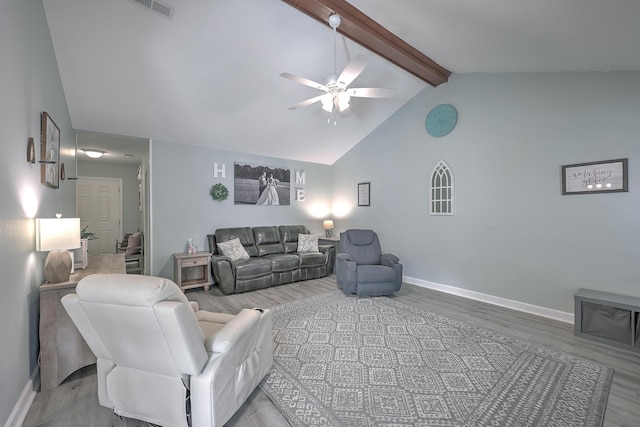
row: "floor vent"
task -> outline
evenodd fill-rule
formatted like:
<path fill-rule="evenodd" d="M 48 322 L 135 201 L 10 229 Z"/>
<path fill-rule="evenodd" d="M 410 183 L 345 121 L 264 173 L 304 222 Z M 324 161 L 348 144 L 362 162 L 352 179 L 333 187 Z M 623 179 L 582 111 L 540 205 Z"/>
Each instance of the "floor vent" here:
<path fill-rule="evenodd" d="M 155 0 L 128 0 L 131 2 L 139 5 L 149 10 L 170 20 L 172 20 L 174 9 L 174 7 L 166 4 L 162 2 Z"/>

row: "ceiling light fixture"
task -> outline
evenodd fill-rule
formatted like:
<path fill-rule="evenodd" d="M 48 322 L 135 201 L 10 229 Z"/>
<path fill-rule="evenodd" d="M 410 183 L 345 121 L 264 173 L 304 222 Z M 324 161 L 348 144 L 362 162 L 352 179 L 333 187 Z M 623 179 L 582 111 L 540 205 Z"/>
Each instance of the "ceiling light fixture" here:
<path fill-rule="evenodd" d="M 89 157 L 95 159 L 101 158 L 106 152 L 102 150 L 92 149 L 83 149 L 82 151 Z"/>
<path fill-rule="evenodd" d="M 299 83 L 326 92 L 323 94 L 303 101 L 288 108 L 292 110 L 320 102 L 322 109 L 328 113 L 327 123 L 333 119 L 335 125 L 337 116 L 346 117 L 350 114 L 350 101 L 352 97 L 367 98 L 389 98 L 394 96 L 396 90 L 383 88 L 350 88 L 349 86 L 362 72 L 369 61 L 363 56 L 358 55 L 350 61 L 340 74 L 337 73 L 337 29 L 341 22 L 340 16 L 336 14 L 329 15 L 328 21 L 333 31 L 333 74 L 324 79 L 322 84 L 309 79 L 286 73 L 280 73 L 281 76 Z"/>

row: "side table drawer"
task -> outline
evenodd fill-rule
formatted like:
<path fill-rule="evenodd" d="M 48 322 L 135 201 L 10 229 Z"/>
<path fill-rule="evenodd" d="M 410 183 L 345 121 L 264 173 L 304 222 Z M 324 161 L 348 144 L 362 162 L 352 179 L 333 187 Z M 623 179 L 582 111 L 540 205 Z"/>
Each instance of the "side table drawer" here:
<path fill-rule="evenodd" d="M 204 287 L 205 291 L 208 291 L 211 283 L 211 277 L 210 264 L 211 254 L 204 251 L 192 254 L 182 253 L 173 254 L 174 260 L 174 281 L 183 290 L 198 287 Z"/>
<path fill-rule="evenodd" d="M 209 264 L 209 258 L 205 256 L 206 257 L 191 258 L 187 259 L 183 259 L 181 262 L 182 267 L 198 266 L 207 265 Z"/>

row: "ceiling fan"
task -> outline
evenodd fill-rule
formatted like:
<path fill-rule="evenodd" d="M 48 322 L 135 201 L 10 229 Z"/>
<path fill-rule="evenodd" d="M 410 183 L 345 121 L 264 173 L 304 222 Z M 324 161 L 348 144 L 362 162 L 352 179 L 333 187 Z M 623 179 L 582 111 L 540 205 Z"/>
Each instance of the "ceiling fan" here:
<path fill-rule="evenodd" d="M 279 75 L 296 82 L 325 92 L 324 94 L 308 99 L 288 108 L 292 110 L 307 106 L 321 101 L 322 109 L 329 113 L 336 112 L 342 117 L 348 116 L 350 112 L 350 107 L 349 103 L 351 97 L 372 98 L 386 98 L 393 97 L 395 93 L 395 89 L 379 88 L 349 88 L 348 86 L 362 73 L 368 62 L 367 58 L 359 55 L 349 62 L 342 72 L 338 75 L 336 62 L 336 30 L 341 22 L 340 16 L 336 14 L 332 14 L 329 18 L 329 25 L 333 28 L 334 42 L 334 73 L 326 78 L 320 83 L 288 73 L 282 73 Z"/>

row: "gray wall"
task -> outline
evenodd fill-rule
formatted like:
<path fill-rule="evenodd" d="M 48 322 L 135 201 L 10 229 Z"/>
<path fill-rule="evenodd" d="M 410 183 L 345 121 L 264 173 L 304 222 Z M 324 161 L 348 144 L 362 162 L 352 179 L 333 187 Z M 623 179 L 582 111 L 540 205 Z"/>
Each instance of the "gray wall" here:
<path fill-rule="evenodd" d="M 142 228 L 142 214 L 139 209 L 139 194 L 138 167 L 137 165 L 106 163 L 102 163 L 99 161 L 84 161 L 78 160 L 78 175 L 84 177 L 117 178 L 122 179 L 122 191 L 123 233 L 133 233 Z"/>
<path fill-rule="evenodd" d="M 75 182 L 61 181 L 59 190 L 40 185 L 40 166 L 26 163 L 26 147 L 28 138 L 33 137 L 39 149 L 40 115 L 42 111 L 48 112 L 61 130 L 61 159 L 65 164 L 67 177 L 76 175 L 73 157 L 75 135 L 72 129 L 42 3 L 38 1 L 3 0 L 0 16 L 0 56 L 2 60 L 2 77 L 0 81 L 0 145 L 3 150 L 0 160 L 0 193 L 2 200 L 0 204 L 0 268 L 2 279 L 0 286 L 0 369 L 0 425 L 5 425 L 26 386 L 30 386 L 30 376 L 36 371 L 39 347 L 38 331 L 39 309 L 38 287 L 43 280 L 44 253 L 35 253 L 34 217 L 53 217 L 57 211 L 68 217 L 75 217 Z M 41 156 L 37 148 L 37 160 Z"/>
<path fill-rule="evenodd" d="M 330 212 L 331 166 L 214 150 L 153 140 L 151 144 L 151 218 L 152 274 L 173 278 L 173 253 L 185 252 L 188 238 L 192 238 L 199 250 L 208 250 L 206 235 L 222 227 L 294 224 L 305 224 L 314 234 L 323 234 L 322 220 L 327 218 Z M 291 204 L 287 206 L 260 206 L 234 205 L 233 186 L 234 162 L 246 163 L 289 168 L 291 173 Z M 213 201 L 209 194 L 211 186 L 218 182 L 223 183 L 230 191 L 230 197 L 224 202 Z M 226 164 L 226 179 L 213 178 L 213 163 Z M 295 169 L 305 171 L 306 185 L 295 185 Z M 294 201 L 294 187 L 305 188 L 305 202 Z"/>
<path fill-rule="evenodd" d="M 480 74 L 454 75 L 450 82 L 437 88 L 427 88 L 334 164 L 334 202 L 353 207 L 347 218 L 335 220 L 338 228 L 371 227 L 379 232 L 384 248 L 399 255 L 404 264 L 406 276 L 572 313 L 572 294 L 581 287 L 640 296 L 639 198 L 640 194 L 640 72 L 593 73 Z M 561 195 L 561 165 L 619 158 L 629 158 L 629 193 Z M 456 216 L 429 216 L 428 212 L 428 180 L 433 167 L 442 158 L 453 168 L 456 184 Z M 460 113 L 457 125 L 449 135 L 437 139 L 425 132 L 425 119 L 430 109 L 441 103 L 452 103 Z M 356 184 L 371 181 L 371 207 L 355 207 Z"/>

